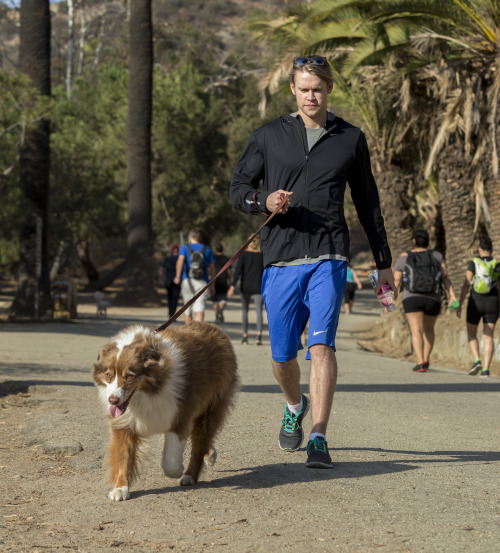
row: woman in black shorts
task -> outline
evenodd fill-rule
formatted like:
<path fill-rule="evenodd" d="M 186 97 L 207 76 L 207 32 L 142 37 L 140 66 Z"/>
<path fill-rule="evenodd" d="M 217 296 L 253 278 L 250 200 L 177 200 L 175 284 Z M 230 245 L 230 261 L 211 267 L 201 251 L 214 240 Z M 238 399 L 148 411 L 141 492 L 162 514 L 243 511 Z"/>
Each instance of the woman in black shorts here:
<path fill-rule="evenodd" d="M 467 307 L 466 320 L 469 346 L 474 358 L 474 362 L 468 374 L 475 375 L 480 372 L 480 377 L 489 377 L 489 370 L 494 348 L 493 336 L 496 323 L 499 316 L 499 303 L 498 280 L 500 273 L 500 264 L 492 256 L 492 244 L 489 237 L 485 236 L 480 239 L 478 248 L 479 258 L 475 258 L 469 262 L 460 296 L 460 306 L 457 310 L 457 316 L 461 317 L 461 307 L 470 289 L 471 290 Z M 484 347 L 483 356 L 484 363 L 481 362 L 477 332 L 481 317 L 483 321 L 483 343 Z M 478 283 L 481 279 L 481 273 L 485 277 L 482 284 Z M 482 293 L 477 290 L 482 289 Z M 481 267 L 485 268 L 484 272 Z"/>
<path fill-rule="evenodd" d="M 441 308 L 441 292 L 420 293 L 411 292 L 403 286 L 402 303 L 410 329 L 413 350 L 415 354 L 417 363 L 412 370 L 416 372 L 426 372 L 429 368 L 429 359 L 433 348 L 435 336 L 434 328 Z M 450 304 L 456 300 L 453 288 L 447 274 L 446 264 L 441 253 L 436 251 L 431 252 L 439 265 L 441 276 L 441 281 L 447 289 Z M 416 253 L 428 251 L 429 237 L 425 230 L 416 230 L 413 234 L 413 247 L 411 251 Z M 403 282 L 403 274 L 409 252 L 403 252 L 396 262 L 394 271 L 395 283 L 398 288 Z"/>

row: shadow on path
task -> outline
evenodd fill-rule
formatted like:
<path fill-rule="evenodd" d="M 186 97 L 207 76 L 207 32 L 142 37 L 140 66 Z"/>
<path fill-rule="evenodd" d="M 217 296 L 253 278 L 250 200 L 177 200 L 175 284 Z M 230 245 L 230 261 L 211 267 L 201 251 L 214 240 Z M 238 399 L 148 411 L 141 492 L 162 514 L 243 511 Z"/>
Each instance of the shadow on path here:
<path fill-rule="evenodd" d="M 343 392 L 354 393 L 358 392 L 367 393 L 459 393 L 486 392 L 500 392 L 500 382 L 491 380 L 476 378 L 472 383 L 429 383 L 417 382 L 409 384 L 338 384 L 336 387 L 336 392 Z M 277 384 L 260 385 L 242 385 L 241 392 L 247 393 L 262 393 L 281 394 L 282 392 Z M 308 385 L 303 385 L 301 390 L 305 393 L 309 393 Z"/>
<path fill-rule="evenodd" d="M 392 454 L 411 455 L 412 459 L 365 461 L 354 460 L 350 461 L 334 462 L 334 469 L 306 469 L 303 462 L 291 463 L 280 463 L 249 467 L 233 470 L 216 471 L 219 476 L 209 481 L 200 481 L 196 487 L 208 489 L 216 488 L 257 489 L 275 488 L 283 485 L 321 481 L 330 481 L 374 476 L 416 470 L 423 464 L 432 463 L 440 464 L 457 463 L 488 463 L 500 460 L 500 451 L 414 451 L 394 450 L 378 448 L 336 448 L 332 451 L 364 452 L 374 452 L 384 454 Z M 132 493 L 132 498 L 175 492 L 181 489 L 190 490 L 177 485 L 147 490 L 138 490 Z"/>

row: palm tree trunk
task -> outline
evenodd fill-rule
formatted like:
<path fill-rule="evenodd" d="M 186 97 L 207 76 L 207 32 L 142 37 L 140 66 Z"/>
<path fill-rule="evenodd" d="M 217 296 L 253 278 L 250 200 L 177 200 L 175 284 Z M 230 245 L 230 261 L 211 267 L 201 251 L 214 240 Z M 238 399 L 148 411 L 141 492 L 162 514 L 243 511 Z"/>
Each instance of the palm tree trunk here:
<path fill-rule="evenodd" d="M 48 226 L 50 151 L 50 126 L 48 120 L 43 120 L 34 128 L 28 129 L 20 149 L 20 182 L 26 204 L 25 221 L 21 231 L 18 288 L 12 305 L 9 311 L 11 317 L 26 316 L 31 317 L 46 313 L 51 308 L 48 250 Z M 20 18 L 20 70 L 31 78 L 34 85 L 43 95 L 50 96 L 51 92 L 50 77 L 50 49 L 51 27 L 49 0 L 22 0 Z"/>
<path fill-rule="evenodd" d="M 440 154 L 441 164 L 439 171 L 439 196 L 442 218 L 446 241 L 446 252 L 441 252 L 445 255 L 449 275 L 456 294 L 458 294 L 464 277 L 467 264 L 474 252 L 474 238 L 475 204 L 473 196 L 473 178 L 467 171 L 468 164 L 463 154 L 463 148 L 451 143 Z"/>
<path fill-rule="evenodd" d="M 128 200 L 128 212 L 129 218 L 127 252 L 127 279 L 124 294 L 120 299 L 140 304 L 159 301 L 154 286 L 154 269 L 152 239 L 152 209 L 150 165 L 151 161 L 152 80 L 153 56 L 151 0 L 132 0 L 130 5 L 131 9 L 130 22 L 130 43 L 129 104 L 127 130 Z"/>
<path fill-rule="evenodd" d="M 414 217 L 409 211 L 412 201 L 413 180 L 414 176 L 405 171 L 403 167 L 390 162 L 383 155 L 379 154 L 376 146 L 371 148 L 371 154 L 374 176 L 376 180 L 379 192 L 382 212 L 389 243 L 394 262 L 399 254 L 411 248 L 411 238 L 414 225 Z"/>

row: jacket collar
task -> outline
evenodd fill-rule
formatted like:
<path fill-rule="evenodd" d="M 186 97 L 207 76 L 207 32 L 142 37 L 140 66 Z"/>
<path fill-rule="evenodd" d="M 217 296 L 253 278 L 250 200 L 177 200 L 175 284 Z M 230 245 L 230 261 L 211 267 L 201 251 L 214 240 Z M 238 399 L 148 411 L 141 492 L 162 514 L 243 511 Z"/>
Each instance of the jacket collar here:
<path fill-rule="evenodd" d="M 338 117 L 334 114 L 330 112 L 327 112 L 327 120 L 325 124 L 325 128 L 326 132 L 332 132 L 338 125 Z M 285 118 L 288 122 L 298 121 L 304 127 L 303 121 L 299 114 L 296 112 L 286 115 Z"/>

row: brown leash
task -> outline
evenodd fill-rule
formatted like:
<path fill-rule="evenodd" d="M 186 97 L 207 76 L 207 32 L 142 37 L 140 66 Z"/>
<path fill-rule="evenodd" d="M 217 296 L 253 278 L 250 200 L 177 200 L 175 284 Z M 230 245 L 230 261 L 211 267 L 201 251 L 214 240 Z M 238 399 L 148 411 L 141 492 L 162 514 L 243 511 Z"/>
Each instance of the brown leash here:
<path fill-rule="evenodd" d="M 284 205 L 288 196 L 282 193 L 281 202 L 275 210 L 258 229 L 247 241 L 228 261 L 220 270 L 214 278 L 205 286 L 167 321 L 154 331 L 156 333 L 160 332 L 167 328 L 172 323 L 192 305 L 215 281 L 220 275 L 236 261 L 241 254 L 260 232 L 281 209 Z"/>

